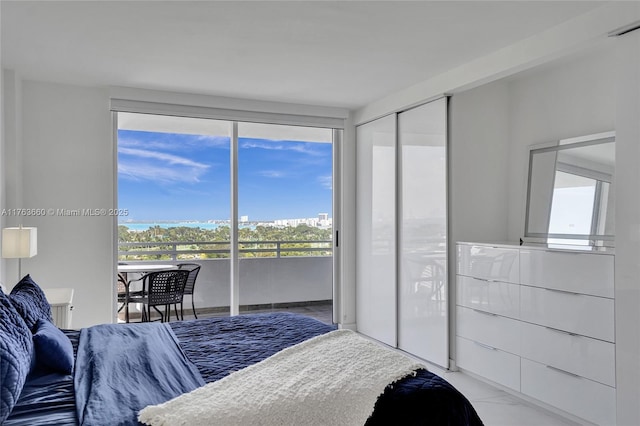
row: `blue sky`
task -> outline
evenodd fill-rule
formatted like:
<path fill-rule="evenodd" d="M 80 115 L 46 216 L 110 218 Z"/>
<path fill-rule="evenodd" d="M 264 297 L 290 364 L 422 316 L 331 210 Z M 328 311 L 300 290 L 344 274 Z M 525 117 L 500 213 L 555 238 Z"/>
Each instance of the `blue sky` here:
<path fill-rule="evenodd" d="M 230 201 L 230 142 L 228 137 L 122 130 L 118 130 L 118 205 L 120 209 L 129 209 L 129 216 L 120 218 L 120 223 L 127 220 L 140 221 L 229 219 Z M 318 213 L 331 213 L 331 144 L 295 141 L 239 138 L 239 214 L 249 216 L 249 220 L 266 220 L 309 217 L 317 217 Z"/>

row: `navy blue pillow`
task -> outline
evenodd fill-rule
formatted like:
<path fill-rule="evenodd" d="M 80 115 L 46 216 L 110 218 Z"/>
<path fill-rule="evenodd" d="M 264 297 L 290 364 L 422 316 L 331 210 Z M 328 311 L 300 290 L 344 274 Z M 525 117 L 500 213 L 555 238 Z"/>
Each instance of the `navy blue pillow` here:
<path fill-rule="evenodd" d="M 14 407 L 19 397 L 30 369 L 33 344 L 31 332 L 20 315 L 16 310 L 7 295 L 0 291 L 0 425 L 4 422 Z"/>
<path fill-rule="evenodd" d="M 36 324 L 35 332 L 33 336 L 33 343 L 35 347 L 36 368 L 40 369 L 49 370 L 66 374 L 71 374 L 74 363 L 74 356 L 72 344 L 70 340 L 64 333 L 48 320 L 40 319 Z"/>
<path fill-rule="evenodd" d="M 26 275 L 12 290 L 10 294 L 10 298 L 19 314 L 20 314 L 31 331 L 34 331 L 35 325 L 39 319 L 45 319 L 52 322 L 52 317 L 51 308 L 42 289 L 33 281 L 30 275 Z"/>

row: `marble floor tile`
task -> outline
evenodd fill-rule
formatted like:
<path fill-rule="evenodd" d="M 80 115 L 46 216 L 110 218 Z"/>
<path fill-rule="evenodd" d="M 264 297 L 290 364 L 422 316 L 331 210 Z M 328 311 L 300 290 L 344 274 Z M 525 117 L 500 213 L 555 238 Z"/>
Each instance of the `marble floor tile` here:
<path fill-rule="evenodd" d="M 467 397 L 486 426 L 574 426 L 585 425 L 588 423 L 580 423 L 550 411 L 495 387 L 489 384 L 461 372 L 452 372 L 429 366 L 430 370 L 442 377 L 454 386 Z"/>

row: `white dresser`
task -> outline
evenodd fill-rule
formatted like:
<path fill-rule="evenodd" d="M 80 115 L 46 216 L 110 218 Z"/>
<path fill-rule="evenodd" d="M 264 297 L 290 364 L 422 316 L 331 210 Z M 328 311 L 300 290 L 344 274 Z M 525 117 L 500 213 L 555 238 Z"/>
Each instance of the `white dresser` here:
<path fill-rule="evenodd" d="M 599 252 L 501 244 L 457 243 L 457 293 L 456 360 L 458 367 L 597 424 L 608 425 L 615 424 L 614 256 L 613 252 L 604 250 Z"/>

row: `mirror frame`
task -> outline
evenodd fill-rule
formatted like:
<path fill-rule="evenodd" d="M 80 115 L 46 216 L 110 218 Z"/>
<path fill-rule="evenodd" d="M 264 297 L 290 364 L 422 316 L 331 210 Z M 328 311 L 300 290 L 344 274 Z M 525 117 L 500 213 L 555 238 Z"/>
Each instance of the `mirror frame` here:
<path fill-rule="evenodd" d="M 525 204 L 524 236 L 521 242 L 547 244 L 549 238 L 553 238 L 580 241 L 589 241 L 589 246 L 600 246 L 613 247 L 615 239 L 615 231 L 613 235 L 586 234 L 558 234 L 529 232 L 530 199 L 531 197 L 533 155 L 539 153 L 564 150 L 608 143 L 615 143 L 615 131 L 594 134 L 565 139 L 554 142 L 532 145 L 528 147 L 528 165 L 527 188 Z M 549 214 L 552 209 L 549 205 Z M 615 173 L 613 179 L 615 181 Z"/>

